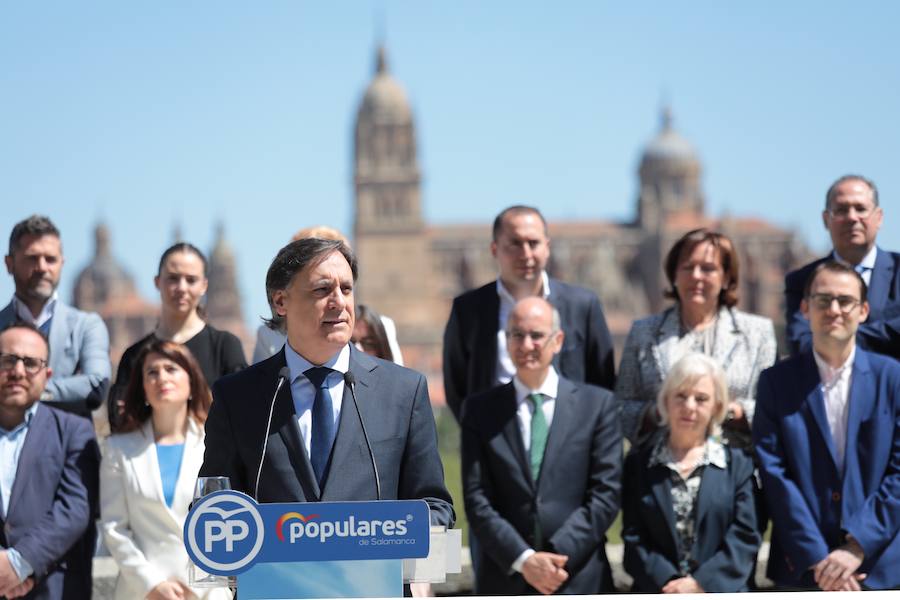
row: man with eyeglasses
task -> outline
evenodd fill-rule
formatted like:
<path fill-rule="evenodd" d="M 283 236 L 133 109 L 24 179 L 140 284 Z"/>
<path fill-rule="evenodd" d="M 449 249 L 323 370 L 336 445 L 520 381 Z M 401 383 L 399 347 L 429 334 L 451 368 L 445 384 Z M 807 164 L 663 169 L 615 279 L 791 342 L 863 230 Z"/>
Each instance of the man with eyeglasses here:
<path fill-rule="evenodd" d="M 516 370 L 512 381 L 471 397 L 462 424 L 463 481 L 466 510 L 472 532 L 477 536 L 482 554 L 480 567 L 475 574 L 475 595 L 519 595 L 539 593 L 594 594 L 613 591 L 611 572 L 605 552 L 605 533 L 619 510 L 622 445 L 618 414 L 613 395 L 605 389 L 560 377 L 552 363 L 565 342 L 559 312 L 543 298 L 529 297 L 513 305 L 505 332 L 510 356 Z"/>
<path fill-rule="evenodd" d="M 816 267 L 829 259 L 852 266 L 862 277 L 868 287 L 869 311 L 868 320 L 859 327 L 856 337 L 860 347 L 900 359 L 900 254 L 876 247 L 876 237 L 883 221 L 883 210 L 879 205 L 878 190 L 873 182 L 859 175 L 846 175 L 837 180 L 827 191 L 823 221 L 830 234 L 833 245 L 832 253 L 787 275 L 785 282 L 786 320 L 786 336 L 792 356 L 809 349 L 811 341 L 809 324 L 800 309 L 804 284 Z"/>
<path fill-rule="evenodd" d="M 765 497 L 774 523 L 767 575 L 782 587 L 852 591 L 862 588 L 887 589 L 900 587 L 900 407 L 900 361 L 862 349 L 857 342 L 859 328 L 870 314 L 865 284 L 859 273 L 844 263 L 829 261 L 816 266 L 805 286 L 800 307 L 812 331 L 812 348 L 765 370 L 759 379 L 753 435 Z"/>
<path fill-rule="evenodd" d="M 49 348 L 45 335 L 30 323 L 16 322 L 0 331 L 0 499 L 0 597 L 15 598 L 24 597 L 46 600 L 90 598 L 92 586 L 92 566 L 98 486 L 99 453 L 92 426 L 87 420 L 56 409 L 38 401 L 52 374 L 48 361 Z"/>
<path fill-rule="evenodd" d="M 108 387 L 111 369 L 109 355 L 109 336 L 105 325 L 99 315 L 78 310 L 59 300 L 57 290 L 64 261 L 59 231 L 47 216 L 33 215 L 14 226 L 9 239 L 9 252 L 5 259 L 7 271 L 14 278 L 15 292 L 9 304 L 0 311 L 0 328 L 19 320 L 35 325 L 48 338 L 53 351 L 50 365 L 54 375 L 46 385 L 42 399 L 54 406 L 86 417 L 102 403 Z"/>

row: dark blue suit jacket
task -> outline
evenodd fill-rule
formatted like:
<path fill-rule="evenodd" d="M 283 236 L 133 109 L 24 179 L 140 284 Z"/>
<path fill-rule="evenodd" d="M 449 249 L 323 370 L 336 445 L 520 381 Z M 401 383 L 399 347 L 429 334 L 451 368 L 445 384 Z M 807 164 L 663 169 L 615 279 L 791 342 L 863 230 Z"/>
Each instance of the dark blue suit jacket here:
<path fill-rule="evenodd" d="M 857 333 L 857 343 L 862 348 L 900 359 L 900 254 L 885 251 L 878 247 L 875 263 L 868 288 L 868 298 L 870 313 L 866 322 L 861 324 Z M 806 281 L 809 276 L 818 265 L 833 258 L 833 254 L 831 254 L 788 274 L 785 280 L 786 324 L 786 336 L 792 356 L 811 349 L 811 334 L 808 322 L 799 310 Z"/>
<path fill-rule="evenodd" d="M 760 541 L 757 529 L 752 482 L 753 462 L 743 451 L 728 448 L 728 470 L 712 466 L 704 467 L 696 506 L 695 535 L 691 556 L 696 565 L 690 574 L 706 592 L 730 592 L 745 591 Z M 650 444 L 626 458 L 623 500 L 623 515 L 624 567 L 634 580 L 632 591 L 646 593 L 658 593 L 669 580 L 679 577 L 677 539 L 669 470 L 660 465 L 649 468 L 648 464 L 654 445 Z"/>
<path fill-rule="evenodd" d="M 0 546 L 15 548 L 34 569 L 35 588 L 25 598 L 47 600 L 80 600 L 90 597 L 92 585 L 92 561 L 96 536 L 94 522 L 97 515 L 99 452 L 91 423 L 85 419 L 41 404 L 33 417 L 20 456 L 6 520 L 0 520 Z"/>
<path fill-rule="evenodd" d="M 810 351 L 785 361 L 763 372 L 759 382 L 753 433 L 765 495 L 774 524 L 768 568 L 768 576 L 779 584 L 814 587 L 810 568 L 845 541 L 845 533 L 851 533 L 864 549 L 865 558 L 860 571 L 868 574 L 865 584 L 876 589 L 900 586 L 900 364 L 892 359 L 857 349 L 851 379 L 844 473 L 838 472 L 834 444 L 828 425 L 817 366 Z"/>
<path fill-rule="evenodd" d="M 570 594 L 593 594 L 613 591 L 611 573 L 605 552 L 605 533 L 618 513 L 622 454 L 620 424 L 613 394 L 600 388 L 560 378 L 558 395 L 538 482 L 533 480 L 516 414 L 517 406 L 513 382 L 472 397 L 464 417 L 462 436 L 463 478 L 467 516 L 485 556 L 476 572 L 475 593 L 517 595 L 536 593 L 519 573 L 511 572 L 511 565 L 528 547 L 567 555 L 569 560 L 565 567 L 571 577 L 557 593 Z M 544 544 L 539 545 L 534 536 L 536 520 L 540 522 Z"/>
<path fill-rule="evenodd" d="M 425 378 L 419 373 L 367 355 L 351 347 L 350 370 L 355 376 L 359 409 L 371 442 L 381 483 L 382 499 L 424 499 L 429 503 L 432 523 L 451 526 L 455 518 L 451 498 L 444 484 L 443 470 L 436 444 L 436 430 Z M 257 500 L 262 503 L 361 500 L 376 500 L 376 488 L 372 465 L 349 389 L 345 386 L 338 428 L 327 475 L 322 488 L 318 485 L 300 433 L 289 383 L 285 382 L 276 399 Z M 220 378 L 213 386 L 214 401 L 205 425 L 205 454 L 200 476 L 230 476 L 232 488 L 252 495 L 261 453 L 269 409 L 280 369 L 286 365 L 284 350 L 237 373 Z"/>
<path fill-rule="evenodd" d="M 469 396 L 496 386 L 497 338 L 500 303 L 495 280 L 477 289 L 466 292 L 455 299 L 445 331 L 443 343 L 443 370 L 446 401 L 458 422 L 461 418 L 463 401 Z M 565 333 L 564 346 L 553 362 L 560 375 L 574 381 L 588 383 L 613 390 L 615 386 L 613 345 L 599 299 L 592 291 L 549 278 L 550 301 L 560 313 L 562 329 Z"/>

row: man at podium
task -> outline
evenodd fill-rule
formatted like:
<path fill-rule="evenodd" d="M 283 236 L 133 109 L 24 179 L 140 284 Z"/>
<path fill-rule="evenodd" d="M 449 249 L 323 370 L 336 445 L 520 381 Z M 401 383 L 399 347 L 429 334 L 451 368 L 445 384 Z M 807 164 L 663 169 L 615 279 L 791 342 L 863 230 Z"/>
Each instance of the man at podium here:
<path fill-rule="evenodd" d="M 206 424 L 206 450 L 200 476 L 229 476 L 232 488 L 247 493 L 261 503 L 364 500 L 423 499 L 429 504 L 432 524 L 451 527 L 455 519 L 451 498 L 446 488 L 436 441 L 436 431 L 424 375 L 359 352 L 349 342 L 354 326 L 354 284 L 358 274 L 356 259 L 349 248 L 340 241 L 306 238 L 292 242 L 280 250 L 267 271 L 266 290 L 273 316 L 266 325 L 287 331 L 287 342 L 279 353 L 240 372 L 220 379 L 213 387 L 214 400 Z"/>

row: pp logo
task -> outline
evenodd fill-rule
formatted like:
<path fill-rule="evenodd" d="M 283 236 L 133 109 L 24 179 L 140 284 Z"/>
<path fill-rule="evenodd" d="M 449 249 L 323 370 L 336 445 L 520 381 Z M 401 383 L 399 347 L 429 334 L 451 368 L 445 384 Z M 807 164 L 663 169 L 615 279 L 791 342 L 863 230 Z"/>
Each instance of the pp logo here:
<path fill-rule="evenodd" d="M 264 527 L 262 518 L 253 500 L 244 494 L 232 491 L 219 491 L 204 497 L 193 505 L 185 525 L 185 535 L 187 551 L 194 563 L 204 570 L 217 575 L 233 575 L 250 567 L 262 547 L 264 539 Z"/>

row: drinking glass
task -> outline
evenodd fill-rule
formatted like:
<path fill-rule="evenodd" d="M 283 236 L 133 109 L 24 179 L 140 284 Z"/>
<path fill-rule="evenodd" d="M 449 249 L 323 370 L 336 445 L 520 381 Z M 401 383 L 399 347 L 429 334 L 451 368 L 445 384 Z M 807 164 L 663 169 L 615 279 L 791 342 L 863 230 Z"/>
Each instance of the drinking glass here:
<path fill-rule="evenodd" d="M 221 576 L 208 573 L 191 561 L 189 572 L 189 584 L 194 587 L 201 588 L 208 588 L 227 587 L 236 588 L 236 576 Z M 196 482 L 193 498 L 194 502 L 213 492 L 231 489 L 230 478 L 222 476 L 199 476 Z"/>

